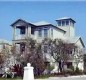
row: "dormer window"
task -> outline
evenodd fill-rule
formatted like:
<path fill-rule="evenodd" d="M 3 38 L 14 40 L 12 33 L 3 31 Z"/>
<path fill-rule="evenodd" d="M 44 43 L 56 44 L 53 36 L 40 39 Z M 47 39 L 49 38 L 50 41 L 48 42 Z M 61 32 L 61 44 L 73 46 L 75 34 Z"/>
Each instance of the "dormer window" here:
<path fill-rule="evenodd" d="M 62 21 L 58 21 L 58 26 L 68 26 L 69 25 L 69 21 L 63 20 Z"/>
<path fill-rule="evenodd" d="M 56 20 L 58 24 L 58 26 L 74 26 L 74 23 L 76 23 L 72 18 L 66 17 L 64 17 Z"/>
<path fill-rule="evenodd" d="M 44 29 L 44 37 L 47 38 L 48 36 L 48 29 L 46 29 L 48 28 Z"/>
<path fill-rule="evenodd" d="M 58 21 L 58 26 L 61 26 L 61 21 Z"/>
<path fill-rule="evenodd" d="M 38 31 L 38 36 L 41 37 L 42 37 L 42 31 L 41 27 Z"/>
<path fill-rule="evenodd" d="M 69 21 L 66 21 L 66 25 L 68 26 L 69 25 Z"/>

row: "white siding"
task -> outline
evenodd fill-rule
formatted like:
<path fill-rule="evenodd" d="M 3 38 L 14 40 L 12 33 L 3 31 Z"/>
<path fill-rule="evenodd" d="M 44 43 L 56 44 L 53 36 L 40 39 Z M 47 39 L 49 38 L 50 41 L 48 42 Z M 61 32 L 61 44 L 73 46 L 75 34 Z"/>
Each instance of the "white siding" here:
<path fill-rule="evenodd" d="M 60 28 L 66 31 L 65 35 L 63 36 L 69 37 L 70 33 L 69 35 L 69 30 L 70 30 L 69 26 L 63 26 L 65 27 L 60 26 L 59 28 Z"/>
<path fill-rule="evenodd" d="M 36 29 L 34 33 L 35 39 L 39 42 L 41 42 L 43 38 L 43 28 L 42 31 L 42 37 L 39 37 L 38 33 L 38 29 Z"/>
<path fill-rule="evenodd" d="M 83 47 L 82 43 L 81 42 L 79 38 L 78 41 L 76 43 L 77 46 L 82 49 Z"/>
<path fill-rule="evenodd" d="M 78 68 L 83 71 L 84 69 L 84 64 L 83 60 L 84 59 L 80 60 L 78 64 Z M 72 63 L 75 69 L 76 69 L 77 65 L 75 60 L 71 61 L 74 63 Z"/>
<path fill-rule="evenodd" d="M 66 31 L 65 35 L 63 36 L 70 37 L 74 37 L 75 35 L 75 31 L 74 26 L 62 26 L 58 27 Z"/>
<path fill-rule="evenodd" d="M 46 38 L 56 39 L 57 38 L 64 39 L 64 34 L 66 34 L 62 31 L 56 28 L 49 26 L 51 27 L 47 27 L 48 31 L 48 37 Z M 35 30 L 35 35 L 34 35 L 37 40 L 41 40 L 44 39 L 44 27 L 42 27 L 42 37 L 39 37 L 38 34 L 38 29 Z M 53 36 L 51 33 L 51 29 L 53 29 Z"/>
<path fill-rule="evenodd" d="M 34 34 L 35 38 L 36 39 L 40 41 L 40 40 L 44 39 L 44 28 L 46 27 L 48 30 L 48 37 L 46 38 L 50 38 L 50 28 L 45 26 L 41 28 L 42 27 L 40 27 L 42 31 L 42 37 L 39 37 L 38 33 L 38 29 L 40 28 L 36 28 L 34 33 L 36 34 Z"/>
<path fill-rule="evenodd" d="M 64 37 L 64 32 L 63 32 L 58 29 L 53 28 L 53 39 L 59 38 L 63 39 Z"/>
<path fill-rule="evenodd" d="M 29 37 L 31 34 L 31 26 L 29 24 L 28 29 L 28 33 L 27 31 Z"/>
<path fill-rule="evenodd" d="M 38 31 L 36 29 L 34 32 L 35 39 L 37 39 L 38 33 Z"/>
<path fill-rule="evenodd" d="M 78 67 L 80 70 L 84 70 L 84 62 L 82 61 L 83 62 L 79 62 Z"/>
<path fill-rule="evenodd" d="M 13 27 L 25 25 L 27 24 L 22 21 L 18 21 Z"/>
<path fill-rule="evenodd" d="M 73 37 L 75 36 L 75 31 L 74 26 L 70 26 L 70 36 Z"/>

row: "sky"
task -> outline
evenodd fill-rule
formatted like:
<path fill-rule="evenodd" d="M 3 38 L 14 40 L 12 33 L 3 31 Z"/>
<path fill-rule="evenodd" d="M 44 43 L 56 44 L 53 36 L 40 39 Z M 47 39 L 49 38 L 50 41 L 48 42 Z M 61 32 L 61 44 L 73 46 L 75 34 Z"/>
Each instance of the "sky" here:
<path fill-rule="evenodd" d="M 20 18 L 32 23 L 40 21 L 46 21 L 55 25 L 56 25 L 56 21 L 55 20 L 62 17 L 69 17 L 73 18 L 76 22 L 74 28 L 75 26 L 76 36 L 81 36 L 85 44 L 86 44 L 86 24 L 85 26 L 86 20 L 86 1 L 0 1 L 0 39 L 4 39 L 7 40 L 12 41 L 12 37 L 13 33 L 12 27 L 10 25 L 15 21 Z"/>

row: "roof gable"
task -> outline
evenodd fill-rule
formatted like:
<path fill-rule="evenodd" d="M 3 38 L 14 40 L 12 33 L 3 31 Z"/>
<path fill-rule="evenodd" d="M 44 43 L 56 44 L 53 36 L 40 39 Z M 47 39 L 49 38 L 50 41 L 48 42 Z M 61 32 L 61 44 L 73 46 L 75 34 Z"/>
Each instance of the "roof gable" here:
<path fill-rule="evenodd" d="M 77 43 L 79 39 L 80 41 L 81 43 L 84 48 L 85 48 L 84 42 L 83 41 L 81 37 L 78 37 L 80 38 L 75 42 Z"/>
<path fill-rule="evenodd" d="M 81 37 L 69 37 L 67 38 L 70 43 L 74 43 L 77 44 L 80 39 L 80 43 L 81 43 L 83 47 L 85 47 L 84 43 Z"/>
<path fill-rule="evenodd" d="M 41 22 L 33 23 L 33 24 L 37 26 L 35 27 L 42 27 L 47 26 L 45 27 L 49 26 L 53 27 L 63 32 L 67 32 L 66 31 L 52 24 L 45 21 L 39 21 Z"/>
<path fill-rule="evenodd" d="M 13 26 L 18 23 L 20 22 L 25 25 L 31 25 L 35 26 L 35 25 L 24 20 L 20 19 L 17 20 L 13 23 L 10 25 Z"/>

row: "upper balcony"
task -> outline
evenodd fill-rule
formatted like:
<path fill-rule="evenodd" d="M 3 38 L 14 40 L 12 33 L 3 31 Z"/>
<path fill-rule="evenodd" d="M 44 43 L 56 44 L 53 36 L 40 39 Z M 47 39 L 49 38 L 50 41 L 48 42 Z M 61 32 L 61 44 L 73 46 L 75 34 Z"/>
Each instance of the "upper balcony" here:
<path fill-rule="evenodd" d="M 33 35 L 28 36 L 24 34 L 22 35 L 16 35 L 14 40 L 23 40 L 29 38 L 35 39 L 35 36 Z"/>
<path fill-rule="evenodd" d="M 26 39 L 26 35 L 16 35 L 15 37 L 15 41 L 16 40 Z"/>

